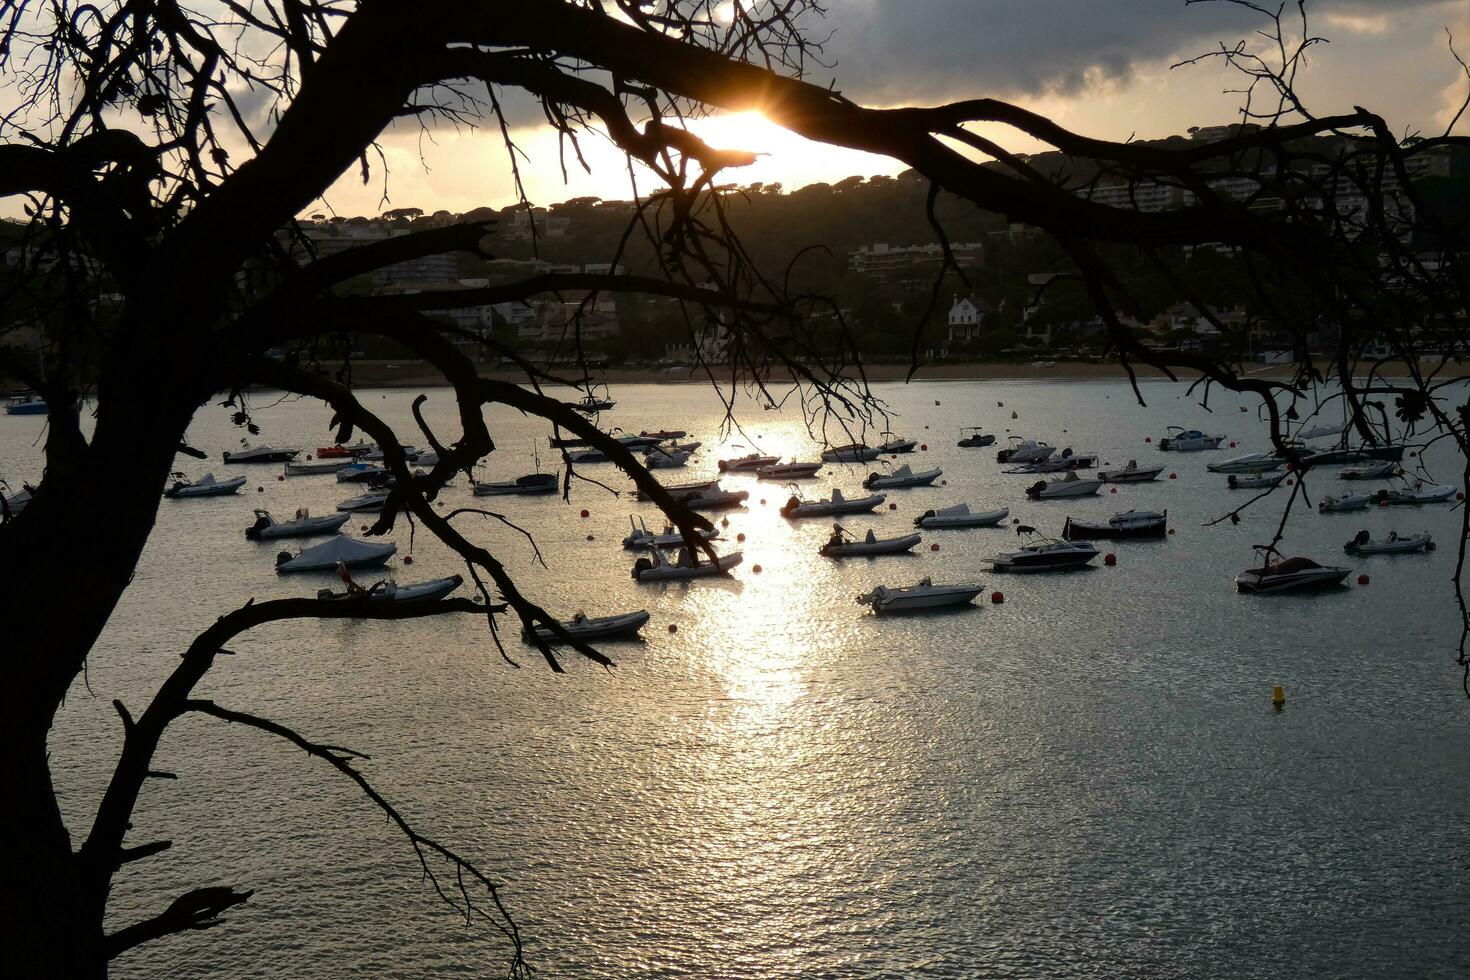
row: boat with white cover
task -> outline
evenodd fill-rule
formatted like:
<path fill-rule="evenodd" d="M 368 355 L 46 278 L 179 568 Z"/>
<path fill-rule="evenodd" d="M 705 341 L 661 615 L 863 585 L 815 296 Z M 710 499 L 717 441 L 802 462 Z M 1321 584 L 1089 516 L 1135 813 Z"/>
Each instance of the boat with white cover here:
<path fill-rule="evenodd" d="M 328 541 L 302 550 L 296 555 L 284 551 L 279 553 L 276 560 L 276 572 L 283 573 L 329 570 L 335 569 L 339 563 L 347 568 L 380 567 L 396 552 L 396 545 L 391 542 L 376 543 L 363 541 L 339 534 Z"/>
<path fill-rule="evenodd" d="M 1069 541 L 1099 539 L 1158 538 L 1167 534 L 1167 510 L 1160 512 L 1129 510 L 1114 515 L 1102 522 L 1081 521 L 1068 517 L 1062 532 L 1062 539 Z"/>
<path fill-rule="evenodd" d="M 490 482 L 475 482 L 473 493 L 478 496 L 509 495 L 537 495 L 557 492 L 560 486 L 558 474 L 536 473 L 521 476 L 512 481 Z"/>
<path fill-rule="evenodd" d="M 1320 500 L 1318 507 L 1319 513 L 1341 513 L 1366 509 L 1375 502 L 1374 494 L 1364 493 L 1356 494 L 1350 493 L 1340 495 L 1327 495 Z"/>
<path fill-rule="evenodd" d="M 1013 552 L 1001 553 L 987 560 L 995 572 L 1020 573 L 1033 573 L 1074 570 L 1086 567 L 1099 553 L 1096 547 L 1087 541 L 1068 541 L 1046 538 L 1037 538 Z M 1035 529 L 1023 525 L 1017 528 L 1019 534 L 1035 534 Z"/>
<path fill-rule="evenodd" d="M 338 482 L 348 483 L 355 482 L 363 482 L 367 483 L 386 478 L 390 475 L 386 467 L 380 464 L 367 462 L 353 462 L 348 465 L 336 471 L 336 478 Z"/>
<path fill-rule="evenodd" d="M 957 443 L 959 448 L 983 448 L 994 444 L 996 438 L 994 434 L 985 433 L 981 427 L 962 427 L 961 432 L 961 437 Z"/>
<path fill-rule="evenodd" d="M 1183 452 L 1217 450 L 1227 437 L 1223 435 L 1209 435 L 1197 429 L 1186 430 L 1177 426 L 1170 426 L 1167 431 L 1172 434 L 1159 439 L 1159 450 Z"/>
<path fill-rule="evenodd" d="M 312 517 L 306 508 L 299 508 L 291 521 L 276 521 L 267 510 L 255 509 L 256 522 L 244 531 L 246 539 L 255 541 L 286 538 L 305 537 L 327 534 L 335 534 L 351 517 L 350 513 L 341 512 L 323 516 Z"/>
<path fill-rule="evenodd" d="M 876 448 L 881 454 L 901 454 L 912 453 L 918 445 L 917 440 L 902 438 L 890 438 Z M 884 434 L 891 437 L 893 433 Z"/>
<path fill-rule="evenodd" d="M 1352 555 L 1397 554 L 1419 552 L 1428 550 L 1432 544 L 1432 536 L 1426 531 L 1402 535 L 1392 530 L 1386 539 L 1373 539 L 1367 530 L 1360 530 L 1358 534 L 1344 546 L 1345 553 Z"/>
<path fill-rule="evenodd" d="M 326 474 L 334 474 L 353 465 L 352 458 L 330 458 L 317 460 L 300 462 L 292 461 L 284 464 L 284 473 L 289 476 L 302 476 Z"/>
<path fill-rule="evenodd" d="M 983 589 L 982 585 L 934 585 L 930 577 L 926 577 L 914 586 L 890 588 L 881 584 L 869 592 L 855 598 L 859 604 L 870 606 L 877 615 L 925 611 L 970 604 Z"/>
<path fill-rule="evenodd" d="M 1253 474 L 1272 471 L 1280 469 L 1286 464 L 1284 459 L 1269 452 L 1242 455 L 1222 462 L 1207 464 L 1206 469 L 1211 472 L 1225 474 Z"/>
<path fill-rule="evenodd" d="M 673 452 L 655 448 L 649 450 L 644 456 L 644 466 L 649 469 L 668 468 L 678 468 L 686 465 L 691 456 L 690 452 Z"/>
<path fill-rule="evenodd" d="M 317 598 L 323 600 L 345 600 L 358 598 L 379 601 L 408 602 L 431 602 L 445 597 L 463 585 L 463 577 L 456 574 L 448 577 L 403 585 L 390 578 L 376 583 L 369 587 L 359 586 L 348 578 L 348 589 L 343 592 L 335 592 L 330 589 L 318 590 Z"/>
<path fill-rule="evenodd" d="M 1240 473 L 1231 473 L 1227 475 L 1227 486 L 1231 489 L 1272 489 L 1282 484 L 1286 478 L 1286 473 L 1271 473 L 1267 472 L 1254 474 Z"/>
<path fill-rule="evenodd" d="M 718 486 L 718 479 L 683 484 L 663 486 L 665 491 L 676 500 L 681 501 L 700 495 Z M 641 489 L 635 489 L 634 497 L 642 502 L 653 499 Z"/>
<path fill-rule="evenodd" d="M 671 563 L 660 549 L 653 549 L 645 556 L 638 558 L 632 570 L 632 577 L 639 581 L 651 581 L 684 579 L 725 574 L 742 561 L 743 556 L 740 551 L 718 556 L 716 561 L 712 561 L 703 553 L 694 553 L 686 546 L 679 547 L 677 558 Z"/>
<path fill-rule="evenodd" d="M 245 442 L 245 448 L 237 452 L 223 451 L 223 462 L 235 464 L 256 463 L 281 463 L 290 461 L 300 454 L 301 449 L 277 449 L 267 445 L 252 446 Z"/>
<path fill-rule="evenodd" d="M 666 524 L 662 533 L 655 533 L 649 530 L 641 517 L 630 517 L 631 533 L 622 540 L 624 549 L 670 548 L 679 546 L 685 543 L 684 535 L 671 524 Z M 719 536 L 714 529 L 702 529 L 697 531 L 697 535 L 706 540 L 714 540 Z"/>
<path fill-rule="evenodd" d="M 862 497 L 849 499 L 844 497 L 839 488 L 833 488 L 830 499 L 822 500 L 802 500 L 793 494 L 781 508 L 781 514 L 790 519 L 838 515 L 871 511 L 886 500 L 886 494 L 877 493 Z"/>
<path fill-rule="evenodd" d="M 1055 447 L 1045 443 L 1034 440 L 1024 439 L 1018 436 L 1010 436 L 1011 445 L 1007 448 L 997 452 L 997 462 L 1029 463 L 1043 460 L 1049 458 L 1055 451 Z"/>
<path fill-rule="evenodd" d="M 997 525 L 1009 516 L 1008 508 L 986 511 L 972 512 L 966 502 L 947 507 L 928 510 L 914 520 L 915 526 L 927 529 L 989 527 Z"/>
<path fill-rule="evenodd" d="M 725 491 L 717 482 L 703 492 L 683 497 L 681 502 L 691 510 L 720 510 L 741 507 L 749 496 L 749 492 L 744 490 Z"/>
<path fill-rule="evenodd" d="M 1413 506 L 1436 503 L 1449 502 L 1454 496 L 1457 489 L 1453 486 L 1448 486 L 1429 484 L 1419 480 L 1415 480 L 1401 489 L 1381 489 L 1373 495 L 1376 502 L 1390 506 Z"/>
<path fill-rule="evenodd" d="M 1079 477 L 1075 471 L 1070 471 L 1062 479 L 1050 481 L 1039 481 L 1026 489 L 1026 495 L 1034 500 L 1071 498 L 1096 494 L 1102 485 L 1102 481 L 1095 479 L 1086 479 Z"/>
<path fill-rule="evenodd" d="M 1244 571 L 1236 577 L 1236 586 L 1240 592 L 1248 594 L 1270 594 L 1318 589 L 1340 585 L 1350 572 L 1349 567 L 1323 566 L 1308 558 L 1298 556 L 1264 564 L 1260 567 Z"/>
<path fill-rule="evenodd" d="M 580 611 L 570 619 L 559 624 L 563 630 L 577 640 L 586 641 L 633 636 L 652 618 L 646 610 L 603 617 L 589 617 Z M 557 644 L 566 642 L 546 626 L 537 626 L 531 631 L 523 630 L 523 638 L 529 642 L 533 637 L 547 644 Z"/>
<path fill-rule="evenodd" d="M 608 462 L 608 457 L 602 450 L 589 448 L 577 450 L 566 450 L 566 457 L 570 463 L 601 463 Z"/>
<path fill-rule="evenodd" d="M 243 476 L 224 480 L 217 480 L 212 473 L 208 473 L 195 483 L 180 477 L 165 492 L 165 497 L 178 498 L 221 496 L 235 494 L 245 485 L 247 478 Z"/>
<path fill-rule="evenodd" d="M 943 473 L 940 468 L 915 473 L 907 463 L 892 472 L 885 474 L 875 472 L 868 474 L 863 483 L 864 487 L 871 490 L 880 489 L 892 489 L 925 486 L 931 485 Z"/>
<path fill-rule="evenodd" d="M 1346 467 L 1338 472 L 1337 477 L 1344 480 L 1365 480 L 1388 479 L 1403 475 L 1399 463 L 1392 461 L 1381 461 Z"/>
<path fill-rule="evenodd" d="M 1096 475 L 1097 479 L 1109 483 L 1128 483 L 1147 482 L 1155 480 L 1163 471 L 1163 466 L 1140 468 L 1135 460 L 1130 460 L 1125 468 L 1117 470 L 1099 471 Z"/>
<path fill-rule="evenodd" d="M 718 461 L 717 466 L 721 472 L 757 471 L 761 468 L 777 464 L 780 460 L 780 456 L 771 456 L 758 453 L 752 453 L 740 457 Z"/>
<path fill-rule="evenodd" d="M 1323 424 L 1308 428 L 1304 428 L 1298 431 L 1293 438 L 1297 440 L 1309 440 L 1321 438 L 1341 436 L 1348 428 L 1347 422 L 1340 424 Z"/>
<path fill-rule="evenodd" d="M 834 525 L 831 538 L 818 549 L 821 555 L 832 558 L 857 557 L 868 557 L 908 552 L 922 541 L 922 535 L 915 533 L 884 539 L 878 538 L 873 530 L 869 529 L 861 539 L 855 537 L 839 525 Z"/>
<path fill-rule="evenodd" d="M 792 480 L 813 478 L 821 469 L 824 464 L 820 462 L 805 462 L 794 461 L 786 463 L 778 463 L 760 468 L 756 471 L 758 479 L 769 480 Z"/>
<path fill-rule="evenodd" d="M 338 503 L 335 509 L 351 513 L 373 513 L 380 512 L 385 505 L 391 492 L 387 489 L 377 489 L 356 497 L 349 498 Z"/>
<path fill-rule="evenodd" d="M 821 459 L 825 462 L 833 463 L 842 462 L 868 462 L 878 457 L 881 453 L 880 449 L 860 444 L 851 444 L 843 446 L 831 448 L 821 453 Z"/>

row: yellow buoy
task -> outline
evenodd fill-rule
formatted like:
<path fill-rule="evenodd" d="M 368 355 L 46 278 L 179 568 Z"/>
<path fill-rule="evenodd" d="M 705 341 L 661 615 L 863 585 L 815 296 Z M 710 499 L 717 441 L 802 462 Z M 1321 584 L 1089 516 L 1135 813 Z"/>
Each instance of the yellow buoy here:
<path fill-rule="evenodd" d="M 1275 708 L 1279 710 L 1284 707 L 1285 701 L 1284 688 L 1278 685 L 1273 688 L 1272 703 Z"/>

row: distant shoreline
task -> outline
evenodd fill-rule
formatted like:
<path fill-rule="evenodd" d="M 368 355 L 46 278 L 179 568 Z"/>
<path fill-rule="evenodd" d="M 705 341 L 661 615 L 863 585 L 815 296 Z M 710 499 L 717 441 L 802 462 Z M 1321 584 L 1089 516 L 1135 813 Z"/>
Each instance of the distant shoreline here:
<path fill-rule="evenodd" d="M 987 362 L 921 365 L 912 380 L 916 382 L 981 381 L 1081 381 L 1126 380 L 1128 374 L 1117 364 L 1060 361 L 1053 363 L 1025 363 Z M 421 362 L 354 361 L 353 366 L 353 385 L 368 388 L 391 387 L 447 387 L 443 377 Z M 686 368 L 675 372 L 646 368 L 611 368 L 591 372 L 595 384 L 709 384 L 710 376 Z M 908 380 L 908 365 L 898 364 L 864 365 L 863 375 L 872 382 L 900 382 Z M 1247 372 L 1248 377 L 1288 381 L 1294 374 L 1293 364 L 1262 364 Z M 481 370 L 482 376 L 492 380 L 525 383 L 525 374 L 517 371 Z M 1139 365 L 1134 368 L 1140 381 L 1169 380 L 1155 368 Z M 1403 364 L 1381 371 L 1385 377 L 1405 377 L 1408 373 Z M 1181 383 L 1198 379 L 1198 372 L 1180 370 L 1177 375 Z M 790 381 L 789 374 L 780 371 L 770 379 L 778 383 Z M 715 380 L 728 380 L 715 371 Z M 554 373 L 571 376 L 565 369 Z"/>

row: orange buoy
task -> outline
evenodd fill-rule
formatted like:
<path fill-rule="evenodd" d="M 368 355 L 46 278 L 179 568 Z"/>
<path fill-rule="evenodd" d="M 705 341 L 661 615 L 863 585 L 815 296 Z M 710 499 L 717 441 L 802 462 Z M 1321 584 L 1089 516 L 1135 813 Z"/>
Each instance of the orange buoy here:
<path fill-rule="evenodd" d="M 759 505 L 761 506 L 765 506 L 766 504 L 766 499 L 762 497 L 759 501 Z"/>
<path fill-rule="evenodd" d="M 673 634 L 677 633 L 678 629 L 677 624 L 670 623 L 667 628 L 668 633 Z"/>
<path fill-rule="evenodd" d="M 1370 577 L 1366 574 L 1360 574 L 1357 578 L 1358 585 L 1365 586 L 1370 583 Z"/>
<path fill-rule="evenodd" d="M 930 548 L 930 552 L 938 552 L 940 549 L 940 545 L 937 543 L 931 543 Z"/>
<path fill-rule="evenodd" d="M 1000 604 L 1004 602 L 1004 596 L 1002 592 L 998 591 L 992 591 L 990 599 L 993 604 Z"/>
<path fill-rule="evenodd" d="M 584 519 L 588 518 L 590 516 L 590 512 L 586 509 L 582 509 L 580 512 L 580 517 Z"/>
<path fill-rule="evenodd" d="M 760 574 L 762 570 L 762 565 L 756 564 L 752 566 L 752 572 L 755 574 Z"/>
<path fill-rule="evenodd" d="M 746 539 L 746 535 L 742 532 L 737 534 L 737 541 L 743 543 Z"/>
<path fill-rule="evenodd" d="M 1113 553 L 1109 553 L 1104 556 L 1104 564 L 1109 567 L 1116 566 L 1117 562 L 1116 554 Z"/>

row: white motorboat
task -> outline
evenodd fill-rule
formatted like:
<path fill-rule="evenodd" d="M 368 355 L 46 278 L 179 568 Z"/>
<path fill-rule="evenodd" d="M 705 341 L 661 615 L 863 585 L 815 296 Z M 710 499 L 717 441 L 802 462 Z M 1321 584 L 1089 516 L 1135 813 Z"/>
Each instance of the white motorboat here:
<path fill-rule="evenodd" d="M 684 535 L 671 524 L 666 524 L 662 533 L 655 533 L 649 530 L 641 517 L 630 517 L 631 533 L 622 540 L 624 549 L 670 548 L 679 546 L 685 543 Z M 719 536 L 713 528 L 697 531 L 698 536 L 706 540 L 714 540 Z"/>
<path fill-rule="evenodd" d="M 880 449 L 860 444 L 850 444 L 845 446 L 833 447 L 821 453 L 821 459 L 825 462 L 831 463 L 846 462 L 868 462 L 878 457 L 881 453 Z"/>
<path fill-rule="evenodd" d="M 1163 466 L 1140 468 L 1135 460 L 1130 460 L 1126 467 L 1119 470 L 1099 471 L 1096 475 L 1099 480 L 1109 483 L 1126 483 L 1147 482 L 1155 480 L 1163 471 Z"/>
<path fill-rule="evenodd" d="M 1241 572 L 1236 579 L 1237 588 L 1241 593 L 1254 594 L 1268 594 L 1324 588 L 1341 584 L 1351 570 L 1345 567 L 1323 566 L 1306 557 L 1292 557 Z"/>
<path fill-rule="evenodd" d="M 1162 538 L 1167 534 L 1167 510 L 1161 513 L 1145 511 L 1129 510 L 1112 516 L 1106 521 L 1101 523 L 1075 520 L 1069 517 L 1064 525 L 1062 538 L 1069 541 L 1099 539 Z"/>
<path fill-rule="evenodd" d="M 781 457 L 765 455 L 758 453 L 752 453 L 740 457 L 718 461 L 717 466 L 721 472 L 757 471 L 763 467 L 767 467 L 779 463 Z"/>
<path fill-rule="evenodd" d="M 1049 458 L 1055 451 L 1055 447 L 1045 443 L 1034 440 L 1023 439 L 1017 436 L 1010 436 L 1011 445 L 1007 448 L 997 452 L 997 462 L 1004 463 L 1033 463 Z"/>
<path fill-rule="evenodd" d="M 165 497 L 178 498 L 221 496 L 235 494 L 245 485 L 247 479 L 243 476 L 224 480 L 217 480 L 211 472 L 194 483 L 184 478 L 177 479 L 165 492 Z"/>
<path fill-rule="evenodd" d="M 267 510 L 255 509 L 256 522 L 244 531 L 246 539 L 255 541 L 286 538 L 305 537 L 327 534 L 335 534 L 351 517 L 350 513 L 337 513 L 313 518 L 305 507 L 297 510 L 293 519 L 289 521 L 276 521 Z"/>
<path fill-rule="evenodd" d="M 580 611 L 570 619 L 559 624 L 565 632 L 580 641 L 586 641 L 633 636 L 649 621 L 650 615 L 645 609 L 639 611 L 603 617 L 589 617 Z M 546 626 L 538 626 L 532 631 L 523 630 L 523 638 L 529 642 L 533 637 L 547 644 L 558 644 L 566 642 Z"/>
<path fill-rule="evenodd" d="M 997 525 L 1009 516 L 1008 507 L 990 511 L 971 512 L 966 502 L 948 507 L 929 510 L 914 520 L 915 526 L 927 529 L 986 527 Z"/>
<path fill-rule="evenodd" d="M 730 569 L 741 562 L 743 557 L 741 551 L 718 556 L 717 561 L 711 561 L 707 555 L 693 553 L 687 546 L 679 547 L 677 558 L 670 563 L 660 549 L 651 550 L 646 556 L 638 558 L 632 570 L 632 577 L 639 581 L 673 580 L 726 574 Z"/>
<path fill-rule="evenodd" d="M 1022 573 L 1033 573 L 1072 570 L 1085 568 L 1099 553 L 1096 547 L 1087 541 L 1069 541 L 1045 538 L 1036 539 L 1013 552 L 1001 553 L 988 560 L 995 572 Z M 1034 529 L 1024 526 L 1018 527 L 1018 533 L 1035 534 Z"/>
<path fill-rule="evenodd" d="M 1392 461 L 1382 461 L 1373 463 L 1347 467 L 1339 471 L 1337 475 L 1341 480 L 1365 480 L 1388 479 L 1403 475 L 1399 463 Z"/>
<path fill-rule="evenodd" d="M 914 586 L 890 588 L 881 584 L 870 592 L 856 597 L 858 604 L 870 606 L 876 615 L 924 611 L 968 604 L 982 591 L 982 585 L 934 585 L 930 577 L 926 577 Z"/>
<path fill-rule="evenodd" d="M 1375 502 L 1389 506 L 1420 505 L 1450 501 L 1456 493 L 1456 487 L 1430 484 L 1415 480 L 1403 488 L 1393 490 L 1381 489 L 1372 496 Z"/>
<path fill-rule="evenodd" d="M 663 486 L 665 491 L 676 500 L 683 501 L 693 497 L 699 496 L 710 490 L 718 487 L 718 479 L 683 484 Z M 641 489 L 636 489 L 634 493 L 635 498 L 641 501 L 653 499 Z"/>
<path fill-rule="evenodd" d="M 456 574 L 449 577 L 402 585 L 390 578 L 376 583 L 369 587 L 362 587 L 350 582 L 346 591 L 338 593 L 328 589 L 318 590 L 317 598 L 323 600 L 345 600 L 357 598 L 378 601 L 409 602 L 430 602 L 443 598 L 463 585 L 463 577 Z"/>
<path fill-rule="evenodd" d="M 336 478 L 338 482 L 373 482 L 390 477 L 389 471 L 382 464 L 355 461 L 336 471 Z"/>
<path fill-rule="evenodd" d="M 1347 423 L 1339 424 L 1323 424 L 1300 430 L 1295 434 L 1294 439 L 1299 440 L 1307 440 L 1330 437 L 1336 437 L 1341 435 L 1349 428 Z"/>
<path fill-rule="evenodd" d="M 821 555 L 833 558 L 856 557 L 867 557 L 902 553 L 907 552 L 922 541 L 922 535 L 915 533 L 884 539 L 878 538 L 870 528 L 861 539 L 854 537 L 839 525 L 834 525 L 832 537 L 818 549 Z"/>
<path fill-rule="evenodd" d="M 886 500 L 886 495 L 881 493 L 871 494 L 865 497 L 849 499 L 844 497 L 840 489 L 833 488 L 831 498 L 824 500 L 802 500 L 793 494 L 781 508 L 781 514 L 790 519 L 839 515 L 871 511 Z"/>
<path fill-rule="evenodd" d="M 386 461 L 386 453 L 381 447 L 374 445 L 356 455 L 357 460 L 365 462 L 376 462 L 380 463 Z M 400 445 L 400 449 L 407 460 L 411 462 L 416 462 L 422 454 L 414 445 Z"/>
<path fill-rule="evenodd" d="M 284 463 L 293 459 L 302 451 L 298 449 L 277 449 L 267 445 L 253 446 L 242 442 L 245 448 L 237 452 L 223 451 L 223 462 L 235 464 L 254 463 Z"/>
<path fill-rule="evenodd" d="M 1083 479 L 1074 471 L 1070 471 L 1062 479 L 1050 481 L 1039 481 L 1026 489 L 1026 495 L 1032 499 L 1037 500 L 1070 498 L 1096 494 L 1102 485 L 1102 481 L 1095 479 Z"/>
<path fill-rule="evenodd" d="M 358 540 L 339 533 L 327 542 L 304 549 L 294 556 L 289 552 L 279 552 L 276 561 L 276 572 L 283 573 L 329 570 L 335 569 L 339 563 L 347 568 L 374 567 L 383 565 L 396 551 L 396 545 L 390 542 L 372 543 Z"/>
<path fill-rule="evenodd" d="M 1426 551 L 1432 544 L 1431 534 L 1423 531 L 1404 535 L 1400 535 L 1397 531 L 1391 531 L 1386 539 L 1373 539 L 1367 530 L 1361 530 L 1355 538 L 1345 544 L 1344 551 L 1350 555 L 1397 554 Z"/>
<path fill-rule="evenodd" d="M 1161 450 L 1183 452 L 1217 450 L 1227 437 L 1223 435 L 1209 435 L 1194 429 L 1186 430 L 1177 426 L 1172 426 L 1167 428 L 1171 434 L 1160 439 L 1158 445 Z"/>
<path fill-rule="evenodd" d="M 913 452 L 918 445 L 917 440 L 902 438 L 891 438 L 893 433 L 884 433 L 890 438 L 876 448 L 880 454 L 904 454 Z"/>
<path fill-rule="evenodd" d="M 475 482 L 473 493 L 478 496 L 509 495 L 532 495 L 554 493 L 558 491 L 560 484 L 558 474 L 536 473 L 521 476 L 512 481 L 492 482 Z"/>
<path fill-rule="evenodd" d="M 1227 475 L 1227 486 L 1231 489 L 1272 489 L 1282 484 L 1286 478 L 1286 473 L 1273 473 L 1265 472 L 1252 474 L 1246 473 L 1231 473 Z"/>
<path fill-rule="evenodd" d="M 1286 464 L 1284 459 L 1270 452 L 1247 454 L 1217 463 L 1207 464 L 1206 469 L 1211 472 L 1225 474 L 1256 474 L 1280 469 Z"/>
<path fill-rule="evenodd" d="M 352 513 L 373 513 L 380 512 L 385 505 L 391 493 L 388 489 L 377 489 L 364 494 L 341 501 L 336 506 L 336 510 Z"/>
<path fill-rule="evenodd" d="M 644 464 L 647 469 L 670 468 L 678 468 L 686 465 L 691 456 L 690 452 L 674 452 L 656 448 L 648 450 L 644 457 Z"/>
<path fill-rule="evenodd" d="M 581 463 L 603 463 L 608 461 L 608 457 L 602 450 L 589 448 L 585 449 L 571 449 L 565 451 L 567 460 L 572 464 Z"/>
<path fill-rule="evenodd" d="M 961 432 L 961 437 L 957 443 L 959 448 L 983 448 L 994 444 L 996 438 L 994 434 L 985 433 L 981 427 L 962 427 Z"/>
<path fill-rule="evenodd" d="M 707 489 L 696 494 L 678 497 L 685 506 L 692 510 L 717 510 L 741 507 L 749 496 L 749 492 L 744 490 L 726 491 L 716 482 Z"/>
<path fill-rule="evenodd" d="M 353 465 L 353 460 L 349 458 L 331 458 L 311 461 L 295 462 L 295 461 L 284 463 L 284 473 L 289 476 L 301 476 L 327 474 L 334 474 Z"/>
<path fill-rule="evenodd" d="M 1005 475 L 1025 475 L 1064 472 L 1073 470 L 1090 469 L 1096 466 L 1097 460 L 1096 454 L 1091 453 L 1075 454 L 1069 447 L 1061 455 L 1016 466 L 1002 471 Z"/>
<path fill-rule="evenodd" d="M 893 489 L 924 486 L 930 486 L 943 472 L 940 468 L 915 473 L 908 464 L 904 464 L 892 472 L 885 474 L 875 472 L 868 474 L 863 483 L 864 487 L 871 490 L 882 489 Z"/>
<path fill-rule="evenodd" d="M 1322 514 L 1349 512 L 1365 509 L 1375 502 L 1375 495 L 1368 493 L 1348 493 L 1340 495 L 1326 495 L 1319 501 L 1318 510 Z"/>
<path fill-rule="evenodd" d="M 578 411 L 584 414 L 594 415 L 601 411 L 612 409 L 616 403 L 609 397 L 606 385 L 601 385 L 600 387 L 604 394 L 600 398 L 596 393 L 596 389 L 589 388 L 588 394 L 572 406 Z"/>
<path fill-rule="evenodd" d="M 803 462 L 793 461 L 786 463 L 779 463 L 759 468 L 756 472 L 758 479 L 783 481 L 813 478 L 821 469 L 824 464 L 820 462 Z"/>

